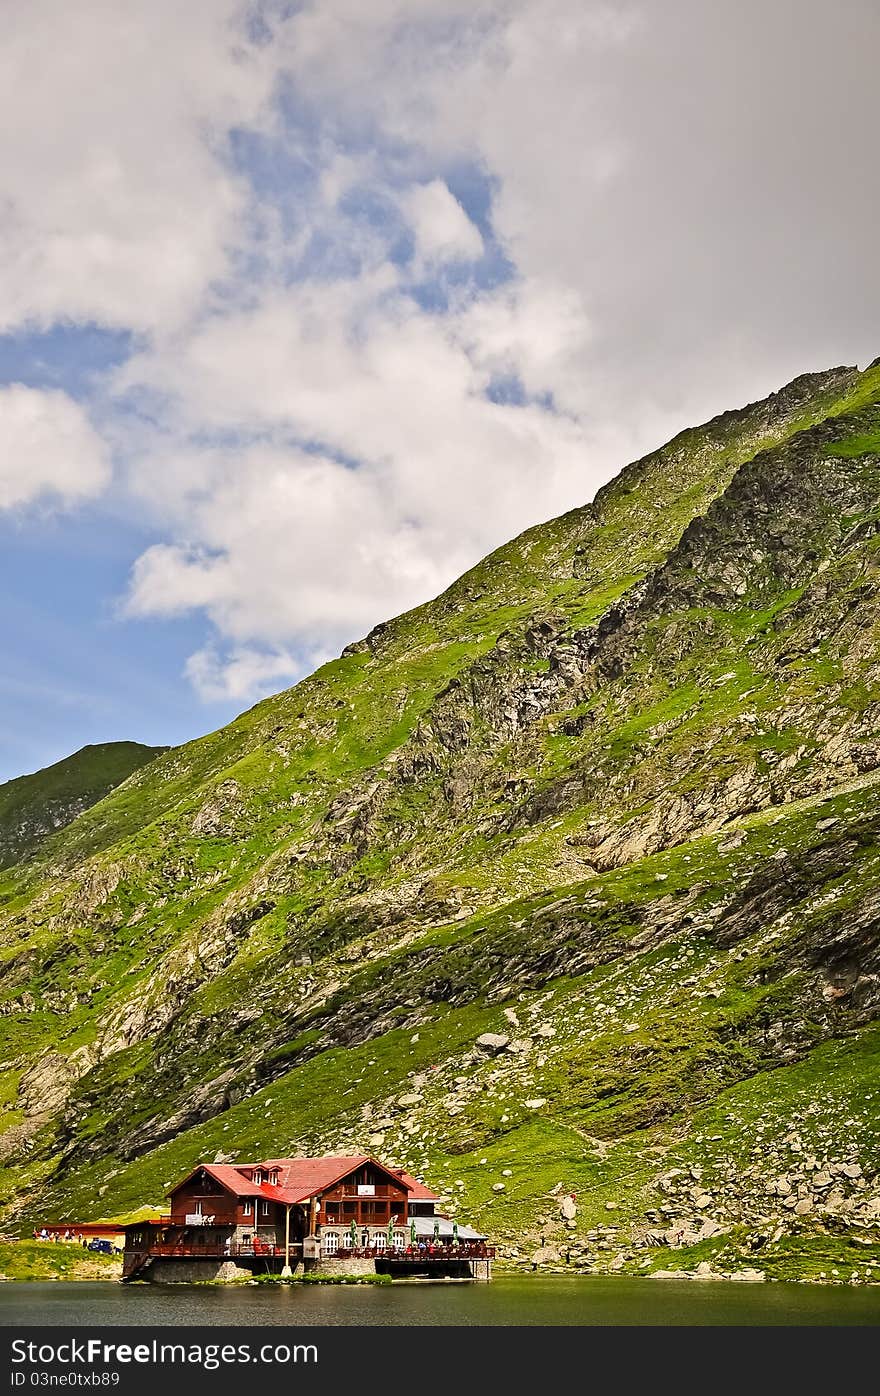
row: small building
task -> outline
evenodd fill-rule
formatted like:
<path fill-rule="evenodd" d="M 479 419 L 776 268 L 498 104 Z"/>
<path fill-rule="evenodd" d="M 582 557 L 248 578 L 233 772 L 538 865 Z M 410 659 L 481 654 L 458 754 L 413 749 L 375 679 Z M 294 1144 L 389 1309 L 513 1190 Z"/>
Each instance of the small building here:
<path fill-rule="evenodd" d="M 478 1261 L 481 1278 L 489 1278 L 490 1255 L 485 1237 L 435 1215 L 437 1195 L 411 1174 L 390 1168 L 369 1155 L 267 1160 L 257 1163 L 201 1163 L 171 1190 L 169 1216 L 126 1227 L 123 1278 L 188 1281 L 208 1278 L 231 1279 L 255 1272 L 291 1274 L 299 1268 L 351 1273 L 432 1274 L 440 1278 L 445 1267 L 458 1278 L 476 1278 Z"/>
<path fill-rule="evenodd" d="M 123 1249 L 125 1229 L 123 1222 L 107 1222 L 88 1222 L 84 1223 L 58 1222 L 46 1223 L 34 1229 L 33 1239 L 86 1245 L 93 1240 L 107 1240 L 114 1249 Z"/>

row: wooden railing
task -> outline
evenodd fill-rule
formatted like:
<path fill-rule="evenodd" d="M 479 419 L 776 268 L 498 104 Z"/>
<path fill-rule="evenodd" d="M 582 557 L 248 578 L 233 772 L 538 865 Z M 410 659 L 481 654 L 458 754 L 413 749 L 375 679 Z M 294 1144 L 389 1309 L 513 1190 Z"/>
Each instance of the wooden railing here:
<path fill-rule="evenodd" d="M 369 1193 L 358 1193 L 356 1185 L 334 1189 L 325 1195 L 325 1200 L 335 1201 L 344 1200 L 349 1201 L 353 1200 L 362 1201 L 373 1199 L 386 1200 L 390 1198 L 404 1202 L 402 1188 L 387 1184 L 376 1184 L 373 1191 Z"/>
<path fill-rule="evenodd" d="M 465 1242 L 458 1244 L 443 1244 L 429 1243 L 423 1248 L 416 1246 L 378 1248 L 374 1247 L 339 1247 L 335 1252 L 322 1252 L 322 1257 L 363 1258 L 413 1262 L 426 1260 L 493 1259 L 495 1254 L 494 1247 L 474 1242 Z"/>
<path fill-rule="evenodd" d="M 285 1254 L 285 1246 L 257 1239 L 253 1242 L 228 1244 L 222 1240 L 203 1240 L 199 1238 L 188 1238 L 184 1240 L 151 1243 L 145 1253 L 152 1257 L 210 1257 L 225 1258 L 275 1256 Z M 290 1241 L 290 1253 L 297 1253 L 301 1247 L 301 1242 Z"/>

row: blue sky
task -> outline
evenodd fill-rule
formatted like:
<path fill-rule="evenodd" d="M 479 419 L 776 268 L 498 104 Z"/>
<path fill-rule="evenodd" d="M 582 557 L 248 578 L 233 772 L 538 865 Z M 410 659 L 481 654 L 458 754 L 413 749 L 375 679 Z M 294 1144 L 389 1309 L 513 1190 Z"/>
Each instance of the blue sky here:
<path fill-rule="evenodd" d="M 137 740 L 152 744 L 176 744 L 229 719 L 242 705 L 233 701 L 204 705 L 182 677 L 187 657 L 203 639 L 204 623 L 196 616 L 131 624 L 119 614 L 133 558 L 161 537 L 119 501 L 103 499 L 63 511 L 43 499 L 27 510 L 0 510 L 0 594 L 4 599 L 4 660 L 0 674 L 0 781 L 49 764 L 85 744 L 115 740 Z M 37 389 L 59 389 L 88 404 L 102 378 L 131 353 L 131 334 L 93 325 L 55 326 L 41 333 L 20 332 L 0 337 L 0 384 L 19 383 Z"/>
<path fill-rule="evenodd" d="M 865 178 L 880 113 L 871 69 L 880 23 L 873 4 L 749 0 L 722 13 L 692 0 L 657 7 L 606 0 L 305 0 L 301 3 L 148 0 L 70 7 L 57 0 L 10 0 L 0 71 L 4 129 L 15 129 L 0 185 L 0 567 L 5 623 L 0 685 L 0 780 L 34 769 L 90 742 L 122 738 L 173 744 L 217 726 L 264 694 L 284 686 L 381 620 L 431 596 L 495 545 L 532 523 L 583 502 L 621 465 L 692 422 L 769 391 L 804 369 L 871 360 L 878 353 L 877 184 Z M 834 200 L 817 171 L 834 171 Z"/>

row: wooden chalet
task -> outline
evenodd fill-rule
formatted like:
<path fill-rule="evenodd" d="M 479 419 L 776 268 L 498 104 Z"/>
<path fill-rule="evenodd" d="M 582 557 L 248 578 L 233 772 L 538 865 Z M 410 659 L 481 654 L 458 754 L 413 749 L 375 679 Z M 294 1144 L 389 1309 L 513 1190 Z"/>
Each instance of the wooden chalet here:
<path fill-rule="evenodd" d="M 449 1237 L 450 1222 L 435 1217 L 436 1194 L 407 1172 L 392 1169 L 369 1155 L 270 1160 L 251 1164 L 201 1163 L 170 1192 L 170 1215 L 126 1227 L 123 1279 L 220 1277 L 246 1269 L 291 1274 L 294 1268 L 336 1268 L 336 1263 L 373 1262 L 373 1268 L 420 1264 L 453 1250 L 455 1261 L 483 1259 L 489 1261 L 484 1238 L 464 1227 L 465 1235 Z M 187 1262 L 185 1271 L 177 1263 L 171 1271 L 165 1262 Z"/>

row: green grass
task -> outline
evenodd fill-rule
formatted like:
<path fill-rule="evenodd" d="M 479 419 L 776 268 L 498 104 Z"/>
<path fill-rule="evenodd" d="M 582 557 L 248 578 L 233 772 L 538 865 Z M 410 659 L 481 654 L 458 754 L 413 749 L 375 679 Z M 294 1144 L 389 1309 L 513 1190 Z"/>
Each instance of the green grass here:
<path fill-rule="evenodd" d="M 87 746 L 74 754 L 37 773 L 22 776 L 0 785 L 0 868 L 31 854 L 52 829 L 68 823 L 79 808 L 93 804 L 159 755 L 164 748 L 153 748 L 133 742 L 113 742 L 105 744 Z"/>
<path fill-rule="evenodd" d="M 116 1278 L 121 1275 L 121 1258 L 88 1251 L 74 1243 L 33 1242 L 22 1240 L 14 1243 L 0 1242 L 0 1275 L 11 1281 L 83 1280 Z"/>

